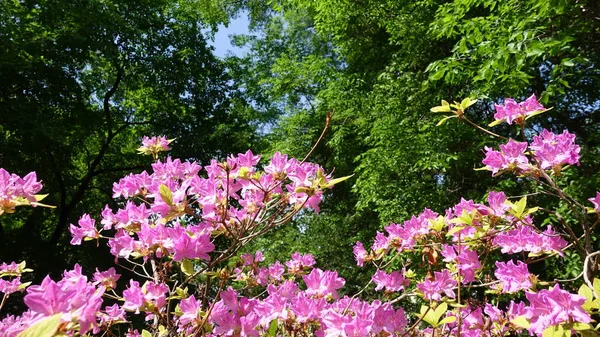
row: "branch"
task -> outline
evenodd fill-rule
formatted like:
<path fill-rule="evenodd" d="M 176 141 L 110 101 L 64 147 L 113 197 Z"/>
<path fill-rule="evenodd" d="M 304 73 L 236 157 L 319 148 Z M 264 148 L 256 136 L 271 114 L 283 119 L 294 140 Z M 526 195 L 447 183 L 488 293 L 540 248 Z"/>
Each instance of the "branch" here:
<path fill-rule="evenodd" d="M 330 125 L 331 121 L 332 118 L 335 113 L 335 110 L 333 113 L 327 112 L 326 117 L 325 125 L 323 129 L 321 134 L 311 149 L 303 159 L 300 163 L 304 163 L 310 156 L 314 151 L 320 142 L 323 138 L 326 132 Z"/>
<path fill-rule="evenodd" d="M 123 76 L 124 68 L 123 64 L 117 67 L 117 75 L 112 87 L 108 90 L 104 96 L 103 106 L 106 120 L 107 124 L 108 134 L 109 138 L 112 134 L 112 117 L 110 111 L 110 100 L 116 92 L 121 81 Z"/>

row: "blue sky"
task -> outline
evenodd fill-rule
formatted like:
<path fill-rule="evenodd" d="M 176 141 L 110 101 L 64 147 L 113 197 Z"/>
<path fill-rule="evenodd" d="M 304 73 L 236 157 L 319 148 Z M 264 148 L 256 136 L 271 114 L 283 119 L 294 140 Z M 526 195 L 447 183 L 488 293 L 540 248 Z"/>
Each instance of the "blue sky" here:
<path fill-rule="evenodd" d="M 239 17 L 231 21 L 228 27 L 219 24 L 218 32 L 215 35 L 214 41 L 208 41 L 210 45 L 215 46 L 215 56 L 224 57 L 230 52 L 241 57 L 247 48 L 238 48 L 231 45 L 230 35 L 237 34 L 248 34 L 248 27 L 249 23 L 247 15 L 244 12 Z"/>

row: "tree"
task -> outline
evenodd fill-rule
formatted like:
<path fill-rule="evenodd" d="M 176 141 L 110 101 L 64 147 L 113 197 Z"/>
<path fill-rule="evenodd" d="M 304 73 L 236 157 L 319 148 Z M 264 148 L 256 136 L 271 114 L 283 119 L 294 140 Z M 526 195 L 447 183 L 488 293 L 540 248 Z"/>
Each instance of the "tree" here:
<path fill-rule="evenodd" d="M 337 239 L 339 251 L 316 249 L 317 257 L 331 263 L 367 228 L 374 228 L 409 216 L 427 206 L 439 211 L 456 203 L 461 197 L 476 198 L 492 187 L 510 190 L 516 185 L 515 177 L 493 182 L 488 175 L 473 170 L 481 155 L 478 150 L 491 140 L 488 134 L 469 128 L 459 128 L 448 124 L 432 128 L 439 118 L 428 111 L 442 99 L 480 98 L 477 115 L 470 117 L 474 123 L 489 120 L 493 112 L 492 103 L 500 103 L 504 97 L 525 98 L 535 92 L 546 106 L 554 106 L 546 118 L 531 126 L 531 131 L 547 128 L 557 131 L 567 129 L 578 134 L 583 156 L 580 170 L 572 176 L 572 187 L 565 187 L 579 197 L 592 194 L 599 181 L 598 166 L 598 94 L 593 88 L 598 86 L 598 31 L 597 8 L 592 0 L 573 3 L 566 1 L 393 1 L 343 2 L 298 0 L 281 2 L 264 10 L 272 16 L 262 16 L 262 38 L 246 38 L 255 54 L 249 56 L 266 71 L 259 83 L 271 95 L 273 104 L 287 113 L 275 129 L 275 148 L 286 148 L 296 155 L 307 152 L 319 135 L 326 111 L 336 111 L 330 132 L 314 154 L 315 160 L 343 175 L 356 173 L 347 190 L 338 189 L 323 208 L 326 214 L 317 221 L 307 221 L 290 236 L 302 237 L 307 228 Z M 535 194 L 536 201 L 549 207 L 553 202 L 541 194 Z M 545 222 L 557 224 L 558 218 L 546 214 Z M 569 213 L 563 204 L 558 212 Z M 323 247 L 327 245 L 313 242 L 313 246 Z M 530 192 L 538 193 L 532 185 Z"/>
<path fill-rule="evenodd" d="M 143 135 L 163 134 L 183 141 L 173 154 L 185 158 L 192 158 L 204 163 L 214 156 L 223 158 L 227 153 L 244 151 L 258 143 L 256 129 L 259 123 L 265 119 L 248 104 L 229 76 L 225 64 L 214 56 L 206 41 L 211 18 L 218 20 L 218 12 L 213 8 L 203 8 L 190 1 L 147 0 L 143 1 L 44 1 L 35 3 L 6 0 L 0 4 L 0 40 L 3 50 L 0 60 L 0 75 L 6 79 L 0 86 L 0 128 L 3 140 L 0 144 L 0 165 L 16 172 L 24 172 L 29 166 L 41 167 L 37 174 L 45 183 L 51 196 L 46 202 L 57 206 L 57 210 L 37 209 L 21 217 L 2 222 L 2 259 L 29 257 L 32 263 L 59 270 L 64 267 L 42 262 L 54 253 L 62 252 L 61 239 L 69 224 L 86 211 L 103 208 L 112 195 L 112 182 L 124 172 L 143 169 L 147 163 L 136 156 L 135 151 Z"/>

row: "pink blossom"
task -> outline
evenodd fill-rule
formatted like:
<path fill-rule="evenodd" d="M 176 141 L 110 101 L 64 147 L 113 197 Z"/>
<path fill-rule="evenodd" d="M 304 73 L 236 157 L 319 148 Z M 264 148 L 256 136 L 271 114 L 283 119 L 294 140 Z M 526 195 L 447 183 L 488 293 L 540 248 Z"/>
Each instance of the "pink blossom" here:
<path fill-rule="evenodd" d="M 463 248 L 457 258 L 457 265 L 461 273 L 462 283 L 465 284 L 475 281 L 475 272 L 481 269 L 481 265 L 479 261 L 477 252 L 469 249 Z"/>
<path fill-rule="evenodd" d="M 500 192 L 490 191 L 488 195 L 488 203 L 494 215 L 499 216 L 503 216 L 510 207 L 506 203 L 506 197 L 504 192 Z"/>
<path fill-rule="evenodd" d="M 100 235 L 95 226 L 95 220 L 91 218 L 88 214 L 84 214 L 78 221 L 78 226 L 71 224 L 69 229 L 73 237 L 70 243 L 73 245 L 80 245 L 83 239 L 89 238 L 96 239 L 100 237 Z"/>
<path fill-rule="evenodd" d="M 588 323 L 592 320 L 588 313 L 583 310 L 582 306 L 586 300 L 583 296 L 571 294 L 561 289 L 559 284 L 555 284 L 554 287 L 548 290 L 542 290 L 537 293 L 526 293 L 526 296 L 530 303 L 526 310 L 530 319 L 531 323 L 530 331 L 540 336 L 547 327 L 566 322 L 571 322 Z"/>
<path fill-rule="evenodd" d="M 313 255 L 309 254 L 301 254 L 296 252 L 291 255 L 291 260 L 285 263 L 288 268 L 288 273 L 295 274 L 300 272 L 304 269 L 308 269 L 312 267 L 316 262 Z"/>
<path fill-rule="evenodd" d="M 116 288 L 116 282 L 120 277 L 120 275 L 116 273 L 115 267 L 112 267 L 107 270 L 108 271 L 100 272 L 97 268 L 94 274 L 94 285 L 102 284 L 106 289 L 112 289 Z"/>
<path fill-rule="evenodd" d="M 518 103 L 513 99 L 509 98 L 505 99 L 504 105 L 495 105 L 496 113 L 493 117 L 498 121 L 505 120 L 510 125 L 515 121 L 518 123 L 522 123 L 525 117 L 534 113 L 545 109 L 537 100 L 535 94 L 524 101 L 525 102 Z"/>
<path fill-rule="evenodd" d="M 209 233 L 199 234 L 193 236 L 192 238 L 186 231 L 182 231 L 179 237 L 174 241 L 173 252 L 173 260 L 180 261 L 185 258 L 192 259 L 200 258 L 198 259 L 210 260 L 208 253 L 212 252 L 215 248 L 214 244 L 211 241 Z"/>
<path fill-rule="evenodd" d="M 595 198 L 591 198 L 587 199 L 594 205 L 594 207 L 595 212 L 600 212 L 600 192 L 596 192 L 596 194 Z"/>
<path fill-rule="evenodd" d="M 507 263 L 503 262 L 496 262 L 496 270 L 494 273 L 497 279 L 501 281 L 502 289 L 502 293 L 513 293 L 523 289 L 530 289 L 533 285 L 530 279 L 531 274 L 529 272 L 526 264 L 518 260 L 516 266 L 512 260 Z"/>
<path fill-rule="evenodd" d="M 317 268 L 312 270 L 310 274 L 302 276 L 306 284 L 307 288 L 306 293 L 309 295 L 326 296 L 330 295 L 334 298 L 338 298 L 336 290 L 341 288 L 345 284 L 345 280 L 343 278 L 339 277 L 337 271 L 323 271 Z"/>
<path fill-rule="evenodd" d="M 357 262 L 357 265 L 361 267 L 364 265 L 364 261 L 368 254 L 363 245 L 360 241 L 357 241 L 354 247 L 353 248 L 354 255 Z"/>
<path fill-rule="evenodd" d="M 175 139 L 169 140 L 164 136 L 157 136 L 159 137 L 154 136 L 150 138 L 145 135 L 142 139 L 142 146 L 137 150 L 143 154 L 156 154 L 163 151 L 169 151 L 170 149 L 169 144 Z"/>
<path fill-rule="evenodd" d="M 444 270 L 441 272 L 434 272 L 434 280 L 426 279 L 425 278 L 424 282 L 417 284 L 417 288 L 424 294 L 424 298 L 428 300 L 441 301 L 441 292 L 450 298 L 455 298 L 455 294 L 453 288 L 457 286 L 457 282 L 451 275 L 448 270 Z"/>
<path fill-rule="evenodd" d="M 201 301 L 197 300 L 194 296 L 191 296 L 181 301 L 179 305 L 181 310 L 183 314 L 179 318 L 179 325 L 182 326 L 195 322 L 199 318 L 199 314 L 201 310 Z"/>
<path fill-rule="evenodd" d="M 275 262 L 275 263 L 270 266 L 269 266 L 268 270 L 269 274 L 269 277 L 274 280 L 281 280 L 283 274 L 285 270 L 282 264 L 278 261 Z"/>
<path fill-rule="evenodd" d="M 101 323 L 107 323 L 109 324 L 114 322 L 125 321 L 125 311 L 121 308 L 120 308 L 118 304 L 113 304 L 115 305 L 105 307 L 104 312 L 105 313 L 100 316 L 100 319 Z"/>
<path fill-rule="evenodd" d="M 544 129 L 540 135 L 534 136 L 533 141 L 530 147 L 534 152 L 535 156 L 539 162 L 542 169 L 554 168 L 555 169 L 567 164 L 572 165 L 576 164 L 579 165 L 579 157 L 580 147 L 575 144 L 575 135 L 569 133 L 565 130 L 562 134 L 557 135 L 545 129 Z"/>
<path fill-rule="evenodd" d="M 130 280 L 130 285 L 123 293 L 123 298 L 125 302 L 122 306 L 123 309 L 130 311 L 134 311 L 139 314 L 140 309 L 144 304 L 144 295 L 138 281 Z"/>
<path fill-rule="evenodd" d="M 404 278 L 403 274 L 398 271 L 394 271 L 389 274 L 381 270 L 377 270 L 377 271 L 371 278 L 376 285 L 375 291 L 378 291 L 384 288 L 388 291 L 401 291 L 405 289 L 408 285 L 410 281 Z"/>
<path fill-rule="evenodd" d="M 12 174 L 0 167 L 0 215 L 7 213 L 13 213 L 16 206 L 25 205 L 37 206 L 37 201 L 35 194 L 41 190 L 42 186 L 41 181 L 37 181 L 37 177 L 35 172 L 31 172 L 22 178 L 16 174 Z"/>
<path fill-rule="evenodd" d="M 26 288 L 18 289 L 22 285 L 20 277 L 16 277 L 11 280 L 0 279 L 0 292 L 9 295 L 18 291 L 22 291 Z"/>
<path fill-rule="evenodd" d="M 529 170 L 529 160 L 524 154 L 527 147 L 527 142 L 517 142 L 511 139 L 506 144 L 500 145 L 500 152 L 485 146 L 486 153 L 486 157 L 482 162 L 494 175 L 500 171 L 505 170 L 520 170 L 525 171 Z"/>
<path fill-rule="evenodd" d="M 563 255 L 562 249 L 567 246 L 567 242 L 563 239 L 549 225 L 544 232 L 540 233 L 536 232 L 531 226 L 518 224 L 515 229 L 505 232 L 499 234 L 494 238 L 493 243 L 501 248 L 502 253 L 517 253 L 523 251 L 527 251 L 536 254 L 547 252 L 556 252 L 560 255 Z"/>

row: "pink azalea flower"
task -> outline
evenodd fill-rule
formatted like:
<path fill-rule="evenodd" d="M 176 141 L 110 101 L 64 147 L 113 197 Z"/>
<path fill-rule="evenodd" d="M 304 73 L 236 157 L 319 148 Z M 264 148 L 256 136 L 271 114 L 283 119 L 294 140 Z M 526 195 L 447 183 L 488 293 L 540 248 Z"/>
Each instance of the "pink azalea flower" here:
<path fill-rule="evenodd" d="M 174 140 L 169 140 L 164 136 L 157 136 L 159 137 L 154 136 L 150 138 L 145 135 L 142 139 L 142 146 L 137 150 L 141 153 L 146 154 L 155 154 L 159 152 L 165 151 L 169 151 L 170 149 L 169 144 Z"/>
<path fill-rule="evenodd" d="M 517 292 L 522 289 L 530 289 L 533 285 L 530 279 L 530 274 L 526 264 L 518 260 L 516 266 L 512 260 L 507 263 L 503 262 L 496 262 L 496 270 L 494 273 L 497 279 L 501 281 L 502 291 L 504 293 L 512 293 Z"/>
<path fill-rule="evenodd" d="M 292 259 L 284 264 L 288 267 L 288 272 L 294 274 L 300 272 L 306 268 L 311 268 L 316 262 L 313 255 L 309 254 L 301 254 L 296 252 L 291 255 Z"/>
<path fill-rule="evenodd" d="M 198 320 L 201 309 L 201 301 L 197 300 L 193 295 L 181 301 L 179 305 L 181 310 L 183 314 L 179 318 L 179 325 L 182 326 L 192 323 L 196 322 Z"/>
<path fill-rule="evenodd" d="M 368 254 L 363 245 L 360 241 L 357 241 L 354 247 L 353 248 L 354 255 L 357 262 L 357 265 L 361 267 L 364 265 L 364 261 Z"/>
<path fill-rule="evenodd" d="M 524 102 L 518 103 L 513 99 L 509 98 L 506 99 L 503 105 L 495 105 L 496 113 L 494 117 L 497 121 L 504 120 L 510 125 L 514 122 L 521 123 L 524 121 L 525 117 L 534 113 L 545 109 L 537 100 L 535 94 L 526 99 Z"/>
<path fill-rule="evenodd" d="M 94 272 L 94 285 L 102 284 L 106 289 L 112 289 L 116 288 L 116 282 L 120 277 L 120 275 L 116 273 L 115 267 L 110 267 L 107 271 L 101 272 L 97 269 L 95 274 Z"/>
<path fill-rule="evenodd" d="M 506 197 L 504 192 L 500 192 L 490 191 L 488 195 L 488 203 L 494 215 L 499 216 L 503 216 L 510 207 L 505 203 Z"/>
<path fill-rule="evenodd" d="M 507 144 L 500 145 L 500 152 L 485 146 L 486 153 L 486 157 L 482 162 L 488 170 L 492 171 L 493 175 L 503 170 L 511 170 L 518 169 L 524 171 L 529 170 L 529 162 L 524 153 L 527 148 L 527 142 L 517 142 L 511 139 L 510 139 Z"/>
<path fill-rule="evenodd" d="M 501 252 L 507 254 L 507 253 L 512 254 L 524 251 L 530 252 L 535 254 L 539 254 L 545 252 L 557 252 L 560 256 L 564 255 L 562 249 L 567 246 L 567 242 L 563 239 L 549 225 L 543 233 L 537 233 L 531 226 L 518 224 L 515 229 L 505 232 L 499 234 L 493 239 L 493 243 L 501 248 Z"/>
<path fill-rule="evenodd" d="M 462 283 L 465 284 L 475 281 L 475 272 L 481 269 L 481 265 L 479 261 L 477 252 L 464 248 L 463 248 L 457 258 L 457 265 L 461 273 Z"/>
<path fill-rule="evenodd" d="M 125 302 L 122 306 L 123 309 L 130 311 L 134 311 L 139 314 L 140 309 L 144 304 L 144 295 L 138 281 L 130 280 L 130 285 L 123 293 L 123 298 Z"/>
<path fill-rule="evenodd" d="M 538 160 L 542 169 L 554 168 L 558 168 L 566 164 L 572 165 L 576 164 L 579 165 L 579 157 L 580 147 L 575 144 L 575 135 L 569 133 L 565 130 L 562 134 L 557 135 L 545 129 L 544 129 L 539 136 L 534 136 L 533 141 L 530 147 L 534 152 L 535 156 Z"/>
<path fill-rule="evenodd" d="M 427 300 L 441 301 L 441 295 L 442 293 L 451 298 L 455 298 L 454 287 L 456 287 L 458 283 L 451 275 L 448 270 L 444 270 L 441 272 L 434 272 L 434 280 L 427 279 L 417 285 L 418 290 L 424 294 L 424 298 Z"/>
<path fill-rule="evenodd" d="M 317 268 L 312 270 L 310 274 L 302 276 L 306 284 L 307 288 L 306 292 L 309 296 L 313 295 L 322 296 L 326 296 L 330 295 L 334 298 L 338 298 L 336 290 L 341 288 L 345 284 L 345 280 L 343 278 L 339 277 L 337 271 L 323 271 Z"/>
<path fill-rule="evenodd" d="M 595 198 L 589 198 L 588 200 L 594 205 L 594 209 L 596 212 L 600 212 L 600 192 L 596 192 L 596 194 Z"/>
<path fill-rule="evenodd" d="M 88 214 L 84 214 L 78 221 L 78 226 L 71 224 L 69 229 L 73 237 L 70 243 L 73 245 L 80 245 L 83 239 L 88 238 L 98 239 L 101 236 L 95 226 L 95 220 L 91 218 Z"/>
<path fill-rule="evenodd" d="M 24 289 L 20 289 L 18 288 L 22 285 L 20 277 L 16 277 L 11 280 L 0 279 L 0 293 L 5 293 L 3 294 L 9 295 L 18 291 L 22 291 L 26 289 L 22 288 Z"/>
<path fill-rule="evenodd" d="M 588 323 L 592 320 L 588 313 L 583 310 L 582 306 L 586 300 L 583 296 L 575 295 L 561 289 L 559 284 L 555 284 L 554 287 L 548 290 L 542 290 L 537 293 L 526 293 L 526 296 L 530 303 L 526 310 L 531 321 L 530 332 L 534 333 L 540 336 L 547 327 L 566 322 Z"/>
<path fill-rule="evenodd" d="M 106 323 L 110 324 L 114 322 L 125 321 L 125 311 L 121 308 L 120 308 L 118 304 L 113 304 L 115 305 L 105 307 L 104 311 L 105 313 L 104 314 L 100 316 L 100 322 L 102 323 Z"/>
<path fill-rule="evenodd" d="M 376 285 L 375 291 L 378 291 L 384 288 L 388 291 L 401 291 L 405 289 L 408 285 L 410 281 L 404 278 L 403 274 L 398 271 L 394 271 L 389 274 L 381 270 L 377 270 L 377 271 L 371 278 Z"/>

